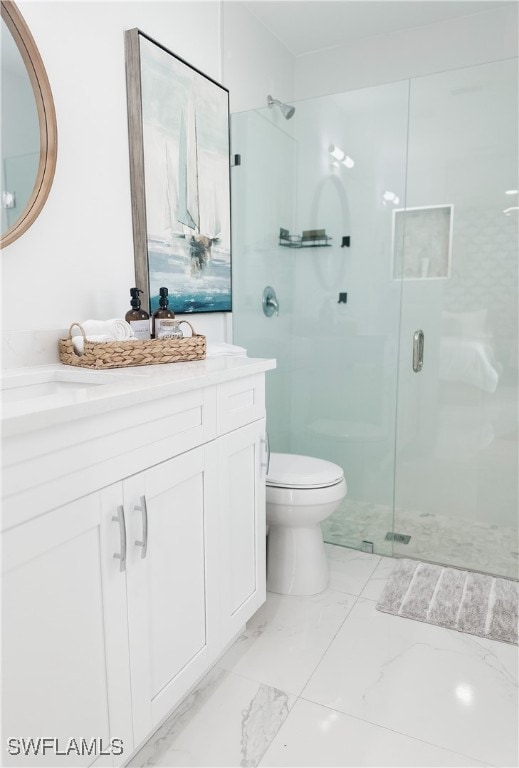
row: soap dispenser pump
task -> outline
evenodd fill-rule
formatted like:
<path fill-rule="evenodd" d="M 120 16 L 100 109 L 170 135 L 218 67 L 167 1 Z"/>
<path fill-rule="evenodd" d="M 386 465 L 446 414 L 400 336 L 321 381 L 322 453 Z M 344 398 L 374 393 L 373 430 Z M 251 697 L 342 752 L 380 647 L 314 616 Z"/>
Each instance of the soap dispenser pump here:
<path fill-rule="evenodd" d="M 149 315 L 145 310 L 141 309 L 141 302 L 139 296 L 143 291 L 135 287 L 130 289 L 131 303 L 132 309 L 127 312 L 124 319 L 130 324 L 136 338 L 142 340 L 150 340 L 150 322 Z"/>
<path fill-rule="evenodd" d="M 163 320 L 168 319 L 174 319 L 175 315 L 173 311 L 168 308 L 169 301 L 168 294 L 168 289 L 165 287 L 161 287 L 159 291 L 159 308 L 153 313 L 152 320 L 152 338 L 158 338 L 159 336 Z"/>

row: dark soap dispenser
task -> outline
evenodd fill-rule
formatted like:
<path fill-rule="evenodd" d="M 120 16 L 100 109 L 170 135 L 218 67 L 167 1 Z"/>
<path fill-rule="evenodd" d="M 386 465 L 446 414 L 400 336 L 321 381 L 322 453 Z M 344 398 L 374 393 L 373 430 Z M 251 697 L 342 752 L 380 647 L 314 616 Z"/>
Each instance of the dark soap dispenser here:
<path fill-rule="evenodd" d="M 168 308 L 169 301 L 168 294 L 168 289 L 165 287 L 161 287 L 159 291 L 159 308 L 153 313 L 152 320 L 152 338 L 158 338 L 162 320 L 175 318 L 174 312 Z"/>
<path fill-rule="evenodd" d="M 139 296 L 142 291 L 135 287 L 130 289 L 131 303 L 131 309 L 125 314 L 125 319 L 130 325 L 136 338 L 142 340 L 150 340 L 150 323 L 149 314 L 141 308 L 141 302 Z"/>

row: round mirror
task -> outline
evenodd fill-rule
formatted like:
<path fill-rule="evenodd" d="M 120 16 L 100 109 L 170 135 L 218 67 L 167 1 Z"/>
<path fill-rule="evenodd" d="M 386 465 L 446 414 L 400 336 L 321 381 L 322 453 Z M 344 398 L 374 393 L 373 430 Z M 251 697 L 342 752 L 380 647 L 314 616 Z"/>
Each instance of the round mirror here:
<path fill-rule="evenodd" d="M 9 0 L 1 0 L 1 120 L 2 124 L 0 177 L 1 181 L 1 217 L 0 246 L 4 247 L 18 238 L 34 221 L 43 207 L 49 193 L 55 171 L 57 142 L 56 116 L 50 87 L 43 63 L 29 29 L 15 4 Z"/>

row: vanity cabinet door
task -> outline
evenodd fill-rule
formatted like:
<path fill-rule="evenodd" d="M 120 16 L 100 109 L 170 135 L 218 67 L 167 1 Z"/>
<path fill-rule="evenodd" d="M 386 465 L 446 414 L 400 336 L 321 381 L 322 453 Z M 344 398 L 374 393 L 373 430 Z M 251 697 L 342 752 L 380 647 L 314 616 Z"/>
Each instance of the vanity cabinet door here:
<path fill-rule="evenodd" d="M 139 744 L 176 704 L 209 667 L 216 654 L 217 610 L 216 598 L 215 535 L 217 531 L 216 470 L 215 462 L 211 460 L 212 444 L 192 450 L 124 481 L 123 488 L 129 533 L 128 568 L 127 572 L 129 636 L 135 745 Z"/>
<path fill-rule="evenodd" d="M 125 576 L 114 553 L 119 553 L 120 538 L 118 526 L 105 511 L 100 492 L 84 497 L 4 532 L 2 536 L 2 700 L 4 748 L 8 739 L 17 739 L 10 747 L 22 749 L 21 755 L 10 757 L 4 753 L 5 765 L 121 765 L 133 749 L 127 629 Z M 44 756 L 40 745 L 38 756 L 23 757 L 22 740 L 44 738 L 55 743 L 47 747 Z M 66 756 L 55 753 L 70 750 L 71 739 L 97 742 L 90 754 L 77 755 L 74 748 Z M 124 752 L 120 756 L 99 755 L 108 752 L 110 739 L 122 739 Z"/>
<path fill-rule="evenodd" d="M 225 435 L 218 442 L 220 498 L 220 520 L 219 539 L 221 602 L 221 628 L 224 644 L 236 635 L 254 612 L 262 605 L 266 597 L 266 562 L 265 547 L 266 525 L 265 492 L 266 462 L 265 419 L 261 419 Z"/>

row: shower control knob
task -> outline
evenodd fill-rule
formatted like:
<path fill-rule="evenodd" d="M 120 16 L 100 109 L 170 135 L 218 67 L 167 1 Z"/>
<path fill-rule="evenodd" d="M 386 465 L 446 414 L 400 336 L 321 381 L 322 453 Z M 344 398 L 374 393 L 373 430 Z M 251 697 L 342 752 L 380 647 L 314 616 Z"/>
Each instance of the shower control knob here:
<path fill-rule="evenodd" d="M 268 317 L 272 317 L 274 314 L 279 315 L 279 303 L 275 291 L 271 286 L 266 286 L 263 292 L 262 302 L 263 310 L 264 314 Z"/>

